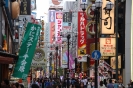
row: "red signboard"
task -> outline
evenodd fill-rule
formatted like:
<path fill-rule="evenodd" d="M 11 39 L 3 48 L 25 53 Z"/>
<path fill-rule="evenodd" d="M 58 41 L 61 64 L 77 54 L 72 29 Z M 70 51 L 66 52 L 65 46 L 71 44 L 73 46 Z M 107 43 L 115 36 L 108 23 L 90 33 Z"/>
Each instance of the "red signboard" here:
<path fill-rule="evenodd" d="M 82 12 L 78 12 L 78 56 L 82 56 L 86 54 L 86 41 L 87 37 L 86 28 L 87 20 L 85 19 L 86 15 L 86 14 Z"/>

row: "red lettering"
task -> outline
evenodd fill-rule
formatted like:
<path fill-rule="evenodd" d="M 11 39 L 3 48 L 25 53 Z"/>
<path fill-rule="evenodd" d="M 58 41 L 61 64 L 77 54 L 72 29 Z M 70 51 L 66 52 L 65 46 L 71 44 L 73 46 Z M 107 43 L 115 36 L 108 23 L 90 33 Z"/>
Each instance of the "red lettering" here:
<path fill-rule="evenodd" d="M 58 24 L 61 24 L 61 20 L 58 20 Z"/>

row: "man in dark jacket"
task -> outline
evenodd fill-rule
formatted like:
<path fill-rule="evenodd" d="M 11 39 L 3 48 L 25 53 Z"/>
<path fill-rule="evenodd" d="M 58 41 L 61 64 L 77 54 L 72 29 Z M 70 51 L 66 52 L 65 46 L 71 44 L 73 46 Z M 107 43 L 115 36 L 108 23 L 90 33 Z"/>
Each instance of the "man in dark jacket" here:
<path fill-rule="evenodd" d="M 32 84 L 31 88 L 38 88 L 40 87 L 36 84 Z"/>
<path fill-rule="evenodd" d="M 1 84 L 1 88 L 10 88 L 9 80 L 5 79 L 6 80 L 3 80 Z"/>

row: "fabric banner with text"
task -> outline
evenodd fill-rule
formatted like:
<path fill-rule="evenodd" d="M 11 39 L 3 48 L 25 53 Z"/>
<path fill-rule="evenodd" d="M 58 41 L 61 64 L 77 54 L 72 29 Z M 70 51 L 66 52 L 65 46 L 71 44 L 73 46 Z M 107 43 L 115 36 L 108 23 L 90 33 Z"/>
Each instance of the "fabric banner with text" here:
<path fill-rule="evenodd" d="M 37 43 L 40 33 L 41 26 L 36 24 L 30 23 L 28 23 L 26 29 L 22 42 L 19 53 L 19 57 L 14 69 L 13 76 L 14 77 L 25 79 L 26 79 L 29 72 L 29 71 L 31 64 L 34 54 Z"/>

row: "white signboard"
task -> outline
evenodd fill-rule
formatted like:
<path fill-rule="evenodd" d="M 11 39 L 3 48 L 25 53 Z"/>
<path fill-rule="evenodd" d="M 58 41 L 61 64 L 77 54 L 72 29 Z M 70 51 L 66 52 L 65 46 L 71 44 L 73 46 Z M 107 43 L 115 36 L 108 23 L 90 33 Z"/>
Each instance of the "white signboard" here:
<path fill-rule="evenodd" d="M 56 41 L 57 43 L 61 43 L 62 42 L 60 34 L 62 30 L 63 16 L 63 12 L 59 11 L 55 12 L 55 35 Z"/>
<path fill-rule="evenodd" d="M 106 4 L 109 1 L 103 0 L 103 5 L 102 5 L 102 19 L 106 19 L 106 21 L 105 20 L 102 20 L 102 28 L 101 28 L 101 32 L 102 34 L 114 34 L 114 6 L 110 12 L 110 14 L 108 14 L 108 11 L 105 12 L 105 10 L 103 10 L 106 7 Z M 114 2 L 115 0 L 110 0 L 114 4 L 115 2 Z M 110 15 L 110 16 L 109 15 Z"/>
<path fill-rule="evenodd" d="M 20 25 L 19 30 L 19 44 L 21 44 L 21 41 L 26 28 L 28 22 L 31 22 L 31 15 L 20 15 L 19 18 L 19 27 Z"/>
<path fill-rule="evenodd" d="M 116 52 L 116 42 L 115 38 L 100 38 L 100 51 L 102 56 L 115 56 Z"/>
<path fill-rule="evenodd" d="M 78 57 L 78 62 L 87 62 L 87 56 L 81 56 L 83 57 Z"/>

